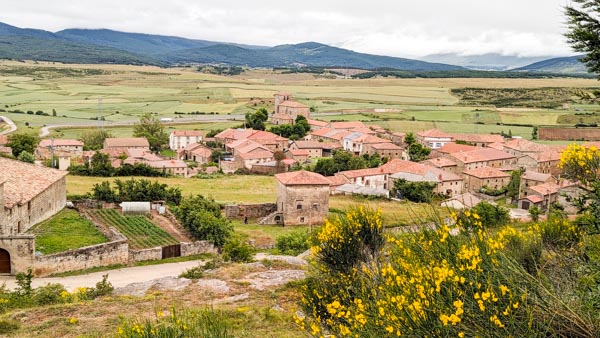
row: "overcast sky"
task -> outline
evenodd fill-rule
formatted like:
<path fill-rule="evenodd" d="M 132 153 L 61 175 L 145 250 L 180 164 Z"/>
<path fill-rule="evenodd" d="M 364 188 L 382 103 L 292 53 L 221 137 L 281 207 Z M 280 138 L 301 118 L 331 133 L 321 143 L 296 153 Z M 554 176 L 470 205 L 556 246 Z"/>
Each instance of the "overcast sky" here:
<path fill-rule="evenodd" d="M 471 55 L 490 52 L 526 56 L 567 55 L 573 54 L 562 36 L 565 30 L 562 8 L 568 0 L 370 0 L 301 0 L 297 1 L 275 0 L 63 0 L 3 0 L 0 11 L 0 21 L 16 26 L 56 31 L 67 28 L 106 28 L 123 31 L 180 36 L 190 38 L 272 46 L 279 44 L 315 41 L 363 52 L 396 56 L 413 57 L 436 53 L 452 52 Z"/>

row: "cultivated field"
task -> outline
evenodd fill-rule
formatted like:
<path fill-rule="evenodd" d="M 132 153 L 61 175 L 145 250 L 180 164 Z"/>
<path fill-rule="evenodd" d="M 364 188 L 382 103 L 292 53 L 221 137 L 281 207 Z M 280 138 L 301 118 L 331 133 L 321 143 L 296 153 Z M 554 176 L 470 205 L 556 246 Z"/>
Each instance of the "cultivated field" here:
<path fill-rule="evenodd" d="M 292 93 L 297 100 L 313 107 L 316 118 L 327 120 L 362 120 L 400 131 L 418 131 L 434 127 L 450 132 L 498 133 L 510 129 L 515 136 L 531 137 L 531 129 L 513 125 L 520 124 L 553 125 L 581 121 L 580 112 L 591 112 L 599 110 L 597 106 L 572 101 L 568 95 L 579 90 L 598 86 L 598 81 L 590 79 L 399 79 L 383 78 L 359 80 L 355 79 L 328 79 L 312 74 L 287 74 L 266 70 L 249 70 L 238 76 L 228 77 L 199 73 L 193 68 L 170 68 L 112 65 L 69 65 L 4 61 L 0 65 L 0 109 L 0 113 L 15 121 L 20 129 L 36 133 L 43 125 L 69 125 L 86 127 L 70 130 L 62 127 L 51 135 L 58 138 L 76 138 L 84 128 L 91 126 L 107 128 L 117 136 L 130 136 L 132 126 L 114 127 L 110 123 L 133 123 L 142 113 L 153 112 L 159 117 L 171 117 L 176 122 L 192 123 L 188 126 L 178 125 L 172 128 L 208 130 L 238 125 L 244 113 L 263 107 L 272 110 L 272 99 L 274 92 L 285 91 Z M 563 93 L 556 108 L 540 109 L 540 100 L 556 101 L 556 92 Z M 470 88 L 464 101 L 459 100 L 463 95 L 453 94 L 453 89 Z M 375 109 L 395 109 L 396 113 L 371 113 Z M 498 101 L 508 105 L 508 109 L 493 106 Z M 516 108 L 511 110 L 510 100 L 514 100 Z M 332 115 L 318 115 L 325 112 L 337 112 Z M 592 119 L 582 116 L 585 123 Z M 221 122 L 201 122 L 208 120 Z"/>
<path fill-rule="evenodd" d="M 176 239 L 164 230 L 154 224 L 145 216 L 124 216 L 114 209 L 100 209 L 98 210 L 89 210 L 90 214 L 107 226 L 113 226 L 129 240 L 130 246 L 133 250 L 142 249 L 171 245 L 179 243 Z"/>

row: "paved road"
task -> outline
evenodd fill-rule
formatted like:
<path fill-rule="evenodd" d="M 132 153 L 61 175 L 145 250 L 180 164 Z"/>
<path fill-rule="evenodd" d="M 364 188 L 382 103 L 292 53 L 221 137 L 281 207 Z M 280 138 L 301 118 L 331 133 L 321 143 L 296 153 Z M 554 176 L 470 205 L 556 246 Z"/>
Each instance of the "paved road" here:
<path fill-rule="evenodd" d="M 203 262 L 202 260 L 191 261 L 144 266 L 132 267 L 125 268 L 101 272 L 97 272 L 84 275 L 68 277 L 60 277 L 34 278 L 31 286 L 36 287 L 43 286 L 49 283 L 58 283 L 64 285 L 67 290 L 72 291 L 79 287 L 94 287 L 96 283 L 102 279 L 102 275 L 107 274 L 109 275 L 108 279 L 115 288 L 123 287 L 132 283 L 146 282 L 165 277 L 176 277 L 186 270 L 196 266 Z M 0 283 L 5 283 L 7 288 L 12 289 L 16 288 L 15 278 L 11 276 L 1 276 Z"/>
<path fill-rule="evenodd" d="M 15 123 L 10 119 L 4 116 L 0 116 L 0 120 L 3 120 L 5 123 L 9 125 L 9 129 L 0 132 L 0 135 L 4 134 L 8 134 L 13 132 L 17 130 L 17 127 Z"/>

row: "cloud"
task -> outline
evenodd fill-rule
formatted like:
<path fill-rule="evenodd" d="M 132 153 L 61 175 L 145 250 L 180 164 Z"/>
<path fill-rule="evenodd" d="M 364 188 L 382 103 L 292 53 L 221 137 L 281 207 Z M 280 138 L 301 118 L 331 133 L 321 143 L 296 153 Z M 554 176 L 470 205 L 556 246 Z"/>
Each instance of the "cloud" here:
<path fill-rule="evenodd" d="M 179 36 L 200 39 L 272 46 L 277 44 L 316 41 L 368 53 L 413 57 L 448 52 L 467 54 L 495 53 L 529 56 L 571 54 L 562 35 L 565 29 L 562 8 L 564 0 L 516 0 L 494 1 L 466 0 L 423 0 L 416 2 L 377 0 L 304 0 L 300 2 L 291 2 L 268 0 L 243 1 L 239 0 L 208 0 L 202 1 L 172 0 L 168 2 L 160 0 L 102 0 L 82 0 L 75 2 L 68 0 L 54 0 L 50 4 L 45 0 L 19 0 L 3 4 L 0 21 L 19 26 L 37 28 L 55 31 L 67 28 L 106 28 L 126 31 Z"/>

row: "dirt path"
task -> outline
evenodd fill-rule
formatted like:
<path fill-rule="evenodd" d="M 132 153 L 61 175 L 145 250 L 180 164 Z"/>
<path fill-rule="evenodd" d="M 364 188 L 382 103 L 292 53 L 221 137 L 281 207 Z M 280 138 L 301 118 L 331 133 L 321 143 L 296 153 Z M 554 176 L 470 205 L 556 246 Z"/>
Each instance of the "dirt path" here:
<path fill-rule="evenodd" d="M 17 127 L 15 123 L 10 119 L 4 116 L 0 116 L 0 120 L 3 120 L 9 127 L 9 129 L 5 130 L 0 132 L 0 136 L 2 134 L 8 134 L 13 132 L 17 130 Z"/>
<path fill-rule="evenodd" d="M 32 286 L 35 287 L 43 286 L 49 283 L 58 283 L 64 285 L 67 290 L 72 291 L 78 287 L 94 287 L 96 283 L 102 279 L 102 275 L 107 274 L 109 275 L 108 279 L 112 284 L 116 288 L 124 287 L 132 283 L 141 283 L 167 277 L 177 277 L 183 272 L 204 262 L 201 260 L 196 260 L 184 262 L 169 263 L 147 266 L 130 267 L 102 272 L 97 272 L 84 275 L 67 277 L 54 277 L 34 278 Z M 0 283 L 6 283 L 6 288 L 13 289 L 17 286 L 14 276 L 0 276 Z"/>
<path fill-rule="evenodd" d="M 160 227 L 166 231 L 174 237 L 181 242 L 193 242 L 193 240 L 188 237 L 183 230 L 178 227 L 174 224 L 167 218 L 159 214 L 156 210 L 152 210 L 152 223 Z"/>

